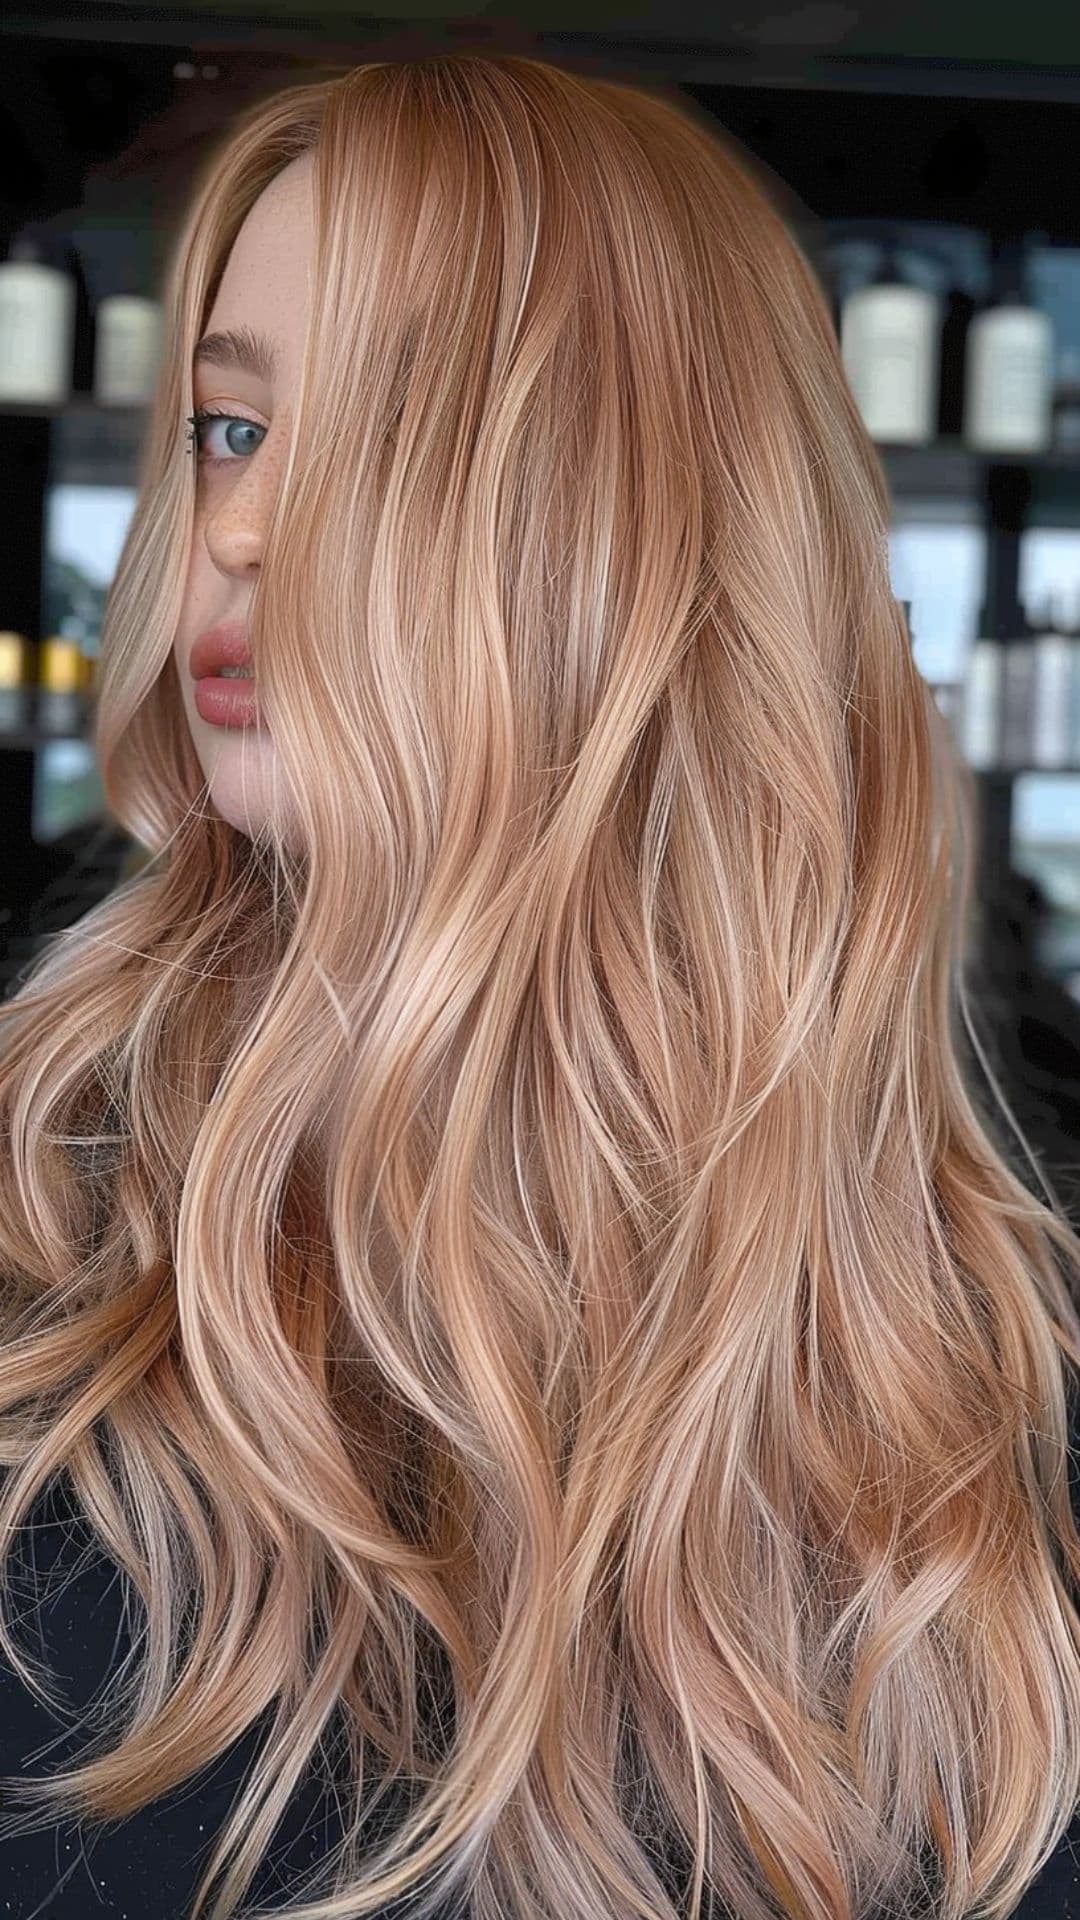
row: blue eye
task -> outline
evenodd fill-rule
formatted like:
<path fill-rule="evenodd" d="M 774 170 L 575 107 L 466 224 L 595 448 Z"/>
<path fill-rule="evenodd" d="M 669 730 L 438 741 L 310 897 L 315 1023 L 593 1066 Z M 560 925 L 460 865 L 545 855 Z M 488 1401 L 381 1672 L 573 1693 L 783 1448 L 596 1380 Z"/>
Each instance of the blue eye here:
<path fill-rule="evenodd" d="M 233 464 L 234 460 L 222 455 L 206 455 L 201 430 L 211 422 L 224 420 L 230 428 L 241 429 L 241 443 L 238 447 L 230 436 L 226 436 L 226 442 L 236 459 L 241 459 L 256 451 L 261 439 L 252 444 L 243 444 L 242 434 L 263 436 L 267 430 L 241 416 L 236 416 L 224 411 L 203 408 L 187 417 L 192 429 L 188 437 L 188 451 L 194 451 L 199 465 Z"/>

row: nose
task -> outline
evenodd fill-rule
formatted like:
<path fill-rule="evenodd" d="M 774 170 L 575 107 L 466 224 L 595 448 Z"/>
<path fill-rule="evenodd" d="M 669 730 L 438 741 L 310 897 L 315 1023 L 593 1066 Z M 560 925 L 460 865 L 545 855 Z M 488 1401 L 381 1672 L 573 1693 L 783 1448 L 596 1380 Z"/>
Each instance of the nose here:
<path fill-rule="evenodd" d="M 204 536 L 208 552 L 215 566 L 223 573 L 231 576 L 247 574 L 260 567 L 268 524 L 277 495 L 281 466 L 277 443 L 271 448 L 269 434 L 254 454 L 236 463 L 239 470 L 235 479 L 220 481 L 220 497 L 212 501 L 204 521 Z"/>

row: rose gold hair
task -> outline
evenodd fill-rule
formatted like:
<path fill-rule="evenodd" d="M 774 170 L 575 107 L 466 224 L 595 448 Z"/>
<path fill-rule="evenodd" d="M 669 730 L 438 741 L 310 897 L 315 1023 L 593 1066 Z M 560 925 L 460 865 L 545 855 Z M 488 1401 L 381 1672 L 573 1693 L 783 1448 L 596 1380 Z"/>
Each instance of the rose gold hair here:
<path fill-rule="evenodd" d="M 420 1916 L 460 1888 L 479 1920 L 620 1920 L 706 1913 L 710 1886 L 744 1919 L 848 1920 L 880 1906 L 1004 1917 L 1062 1832 L 1080 1795 L 1080 1554 L 1066 1478 L 1068 1372 L 1080 1359 L 1080 1244 L 1053 1192 L 1035 1198 L 1008 1168 L 959 1065 L 962 939 L 973 888 L 971 784 L 914 661 L 888 573 L 889 494 L 848 388 L 819 280 L 751 166 L 679 99 L 507 53 L 364 64 L 248 108 L 202 175 L 169 271 L 166 346 L 134 516 L 107 611 L 97 737 L 110 808 L 154 858 L 44 953 L 0 1018 L 3 1532 L 63 1465 L 146 1620 L 145 1661 L 114 1694 L 116 1745 L 26 1796 L 115 1820 L 180 1783 L 269 1711 L 269 1735 L 201 1883 L 197 1915 L 233 1915 L 305 1766 L 344 1731 L 356 1829 L 302 1915 L 360 1915 L 413 1888 Z M 248 840 L 209 810 L 171 659 L 193 522 L 190 359 L 239 224 L 276 172 L 313 152 L 318 299 L 250 624 L 262 700 L 299 813 L 294 846 L 274 823 Z M 376 1772 L 424 1804 L 382 1847 L 361 1843 Z"/>

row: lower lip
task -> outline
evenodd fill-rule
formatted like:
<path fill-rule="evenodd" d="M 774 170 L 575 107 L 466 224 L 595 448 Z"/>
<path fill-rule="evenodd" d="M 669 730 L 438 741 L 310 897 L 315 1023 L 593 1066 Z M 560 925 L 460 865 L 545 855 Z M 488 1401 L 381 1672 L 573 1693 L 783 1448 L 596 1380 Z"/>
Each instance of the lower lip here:
<path fill-rule="evenodd" d="M 195 684 L 194 703 L 198 714 L 207 723 L 221 727 L 241 729 L 260 725 L 255 687 L 250 680 L 219 676 L 206 676 L 199 679 Z"/>

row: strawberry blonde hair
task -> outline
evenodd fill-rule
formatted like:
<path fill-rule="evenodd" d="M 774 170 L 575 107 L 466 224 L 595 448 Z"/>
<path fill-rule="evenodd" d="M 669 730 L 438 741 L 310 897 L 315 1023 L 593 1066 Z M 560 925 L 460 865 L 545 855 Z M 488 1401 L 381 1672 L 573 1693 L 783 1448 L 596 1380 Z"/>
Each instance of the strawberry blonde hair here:
<path fill-rule="evenodd" d="M 111 1744 L 50 1780 L 9 1784 L 9 1799 L 115 1821 L 181 1783 L 266 1714 L 268 1735 L 207 1864 L 193 1920 L 233 1916 L 302 1774 L 338 1737 L 351 1781 L 346 1838 L 292 1912 L 321 1920 L 466 1895 L 476 1920 L 696 1920 L 718 1896 L 744 1920 L 853 1920 L 880 1905 L 1002 1920 L 1063 1832 L 1080 1795 L 1080 1544 L 1067 1498 L 1067 1386 L 1080 1353 L 1080 1245 L 1051 1190 L 1036 1198 L 1008 1168 L 959 1062 L 965 1006 L 959 959 L 973 892 L 973 791 L 913 656 L 888 573 L 889 493 L 852 398 L 820 282 L 752 167 L 685 101 L 515 54 L 459 52 L 361 65 L 249 106 L 203 167 L 168 268 L 165 347 L 133 517 L 106 611 L 96 739 L 110 809 L 153 858 L 44 951 L 0 1016 L 3 1539 L 62 1468 L 140 1611 L 143 1659 L 112 1692 Z M 247 839 L 209 809 L 172 658 L 192 534 L 194 483 L 183 440 L 195 346 L 240 223 L 277 172 L 312 154 L 317 288 L 285 468 L 249 616 L 260 698 L 299 811 L 294 845 L 271 823 Z M 400 1789 L 410 1810 L 377 1848 L 368 1827 L 379 1794 Z M 7 1619 L 3 1647 L 29 1673 Z"/>

